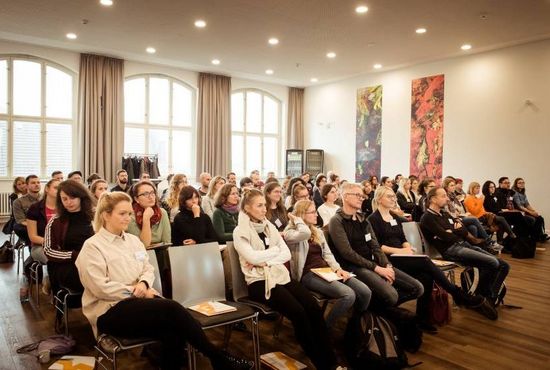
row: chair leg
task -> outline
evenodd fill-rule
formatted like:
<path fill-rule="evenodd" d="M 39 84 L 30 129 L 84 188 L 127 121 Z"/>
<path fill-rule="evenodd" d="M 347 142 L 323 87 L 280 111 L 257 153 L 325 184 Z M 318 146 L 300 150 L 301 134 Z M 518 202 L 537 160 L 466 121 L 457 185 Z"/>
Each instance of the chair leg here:
<path fill-rule="evenodd" d="M 188 342 L 187 346 L 188 362 L 188 370 L 196 370 L 196 363 L 195 350 Z"/>
<path fill-rule="evenodd" d="M 68 306 L 67 300 L 68 301 L 69 294 L 66 294 L 64 298 L 63 305 L 63 319 L 65 328 L 64 329 L 65 336 L 68 336 L 69 334 L 68 323 L 68 317 L 69 313 Z M 117 354 L 113 354 L 113 357 L 117 356 L 115 355 Z M 116 365 L 114 365 L 114 368 L 116 368 Z"/>
<path fill-rule="evenodd" d="M 260 335 L 259 331 L 258 314 L 257 312 L 256 315 L 251 319 L 252 325 L 252 333 L 254 352 L 254 366 L 255 370 L 259 370 L 261 369 L 260 358 L 260 343 L 259 339 Z"/>
<path fill-rule="evenodd" d="M 232 332 L 232 328 L 233 324 L 228 324 L 230 325 L 225 325 L 224 338 L 224 349 L 227 349 L 229 345 L 229 343 L 231 336 Z"/>

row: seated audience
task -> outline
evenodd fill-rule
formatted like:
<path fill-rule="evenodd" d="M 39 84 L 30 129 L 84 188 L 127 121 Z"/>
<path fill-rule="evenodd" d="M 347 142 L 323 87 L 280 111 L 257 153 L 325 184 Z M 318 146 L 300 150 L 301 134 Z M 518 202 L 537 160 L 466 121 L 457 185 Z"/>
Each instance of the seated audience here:
<path fill-rule="evenodd" d="M 262 190 L 264 185 L 265 185 L 264 182 L 261 181 L 260 172 L 257 170 L 252 170 L 250 174 L 250 179 L 252 180 L 254 188 L 255 188 L 261 191 Z"/>
<path fill-rule="evenodd" d="M 233 231 L 237 225 L 238 219 L 240 197 L 239 196 L 238 188 L 233 184 L 228 183 L 223 185 L 216 194 L 214 205 L 215 209 L 213 213 L 213 225 L 220 241 L 225 242 L 233 240 Z"/>
<path fill-rule="evenodd" d="M 540 215 L 538 211 L 534 209 L 527 199 L 526 193 L 525 182 L 523 178 L 515 178 L 512 189 L 516 192 L 513 197 L 514 204 L 516 209 L 518 209 L 524 213 L 525 217 L 532 226 L 532 227 L 536 232 L 535 236 L 537 241 L 543 242 L 547 241 L 550 237 L 546 234 L 544 218 Z"/>
<path fill-rule="evenodd" d="M 423 294 L 423 287 L 420 282 L 401 271 L 392 267 L 378 243 L 371 226 L 364 215 L 360 211 L 362 202 L 364 197 L 361 188 L 358 184 L 350 183 L 341 188 L 343 205 L 329 223 L 329 233 L 334 246 L 333 251 L 343 268 L 356 274 L 358 279 L 365 283 L 372 290 L 374 299 L 378 299 L 378 303 L 385 307 L 397 306 L 404 302 L 415 299 Z"/>
<path fill-rule="evenodd" d="M 289 207 L 287 207 L 287 211 L 289 212 L 293 212 L 293 207 L 296 202 L 300 200 L 308 200 L 309 198 L 309 192 L 306 186 L 304 185 L 300 182 L 296 182 L 292 187 L 291 196 L 289 203 Z"/>
<path fill-rule="evenodd" d="M 150 174 L 146 172 L 144 172 L 140 174 L 139 180 L 142 181 L 147 180 L 145 181 L 150 181 L 151 179 Z"/>
<path fill-rule="evenodd" d="M 282 189 L 280 185 L 276 183 L 268 183 L 264 188 L 264 194 L 266 201 L 266 219 L 276 226 L 278 231 L 282 232 L 288 224 L 288 220 L 287 211 L 284 205 L 282 197 Z"/>
<path fill-rule="evenodd" d="M 367 180 L 369 181 L 371 185 L 373 190 L 376 190 L 379 185 L 378 181 L 378 177 L 374 175 L 373 175 Z"/>
<path fill-rule="evenodd" d="M 78 272 L 74 263 L 85 241 L 94 234 L 92 226 L 92 202 L 89 192 L 82 183 L 72 180 L 67 180 L 58 184 L 58 191 L 56 201 L 56 215 L 50 219 L 45 229 L 44 244 L 44 252 L 48 260 L 47 266 L 53 295 L 57 294 L 61 287 L 66 288 L 72 291 L 81 292 L 83 288 L 78 276 Z"/>
<path fill-rule="evenodd" d="M 413 175 L 410 175 L 409 178 L 411 182 L 411 186 L 410 190 L 411 192 L 414 196 L 415 200 L 415 203 L 418 207 L 419 203 L 420 196 L 419 193 L 419 188 L 420 182 L 417 176 Z"/>
<path fill-rule="evenodd" d="M 322 226 L 328 226 L 331 218 L 335 215 L 337 211 L 340 207 L 334 203 L 338 197 L 338 192 L 336 188 L 333 184 L 327 184 L 322 187 L 321 195 L 324 201 L 324 202 L 318 209 L 318 214 L 322 219 L 323 223 Z"/>
<path fill-rule="evenodd" d="M 128 173 L 124 170 L 122 169 L 117 171 L 116 176 L 116 186 L 114 186 L 111 190 L 111 192 L 120 191 L 129 193 L 128 192 L 130 187 L 128 183 Z"/>
<path fill-rule="evenodd" d="M 371 213 L 372 215 L 372 201 L 374 197 L 374 191 L 371 182 L 367 180 L 365 180 L 361 182 L 363 193 L 365 197 L 362 203 L 361 210 L 367 218 Z"/>
<path fill-rule="evenodd" d="M 490 303 L 495 304 L 498 297 L 499 290 L 509 271 L 509 266 L 507 262 L 494 256 L 480 248 L 472 245 L 466 241 L 467 231 L 463 225 L 455 220 L 443 209 L 448 200 L 445 190 L 439 186 L 430 190 L 427 195 L 427 202 L 428 208 L 422 217 L 420 225 L 426 242 L 437 249 L 446 260 L 453 261 L 466 266 L 478 267 L 479 271 L 479 281 L 477 293 L 488 299 Z"/>
<path fill-rule="evenodd" d="M 416 199 L 414 194 L 411 190 L 412 184 L 411 180 L 408 178 L 401 178 L 396 195 L 397 197 L 397 203 L 402 211 L 403 209 L 404 213 L 411 214 L 413 220 L 416 220 L 417 216 L 416 205 Z"/>
<path fill-rule="evenodd" d="M 12 186 L 13 191 L 9 196 L 10 203 L 10 207 L 14 206 L 13 205 L 13 202 L 20 197 L 21 197 L 27 193 L 27 186 L 24 177 L 19 176 L 14 179 Z"/>
<path fill-rule="evenodd" d="M 51 177 L 52 179 L 56 179 L 61 182 L 64 180 L 64 176 L 62 171 L 56 170 L 51 173 Z"/>
<path fill-rule="evenodd" d="M 307 200 L 301 200 L 296 203 L 294 211 L 289 214 L 290 222 L 284 232 L 284 239 L 288 246 L 292 255 L 290 267 L 292 279 L 302 283 L 307 288 L 335 300 L 329 313 L 326 318 L 326 324 L 329 329 L 334 329 L 335 324 L 339 318 L 346 315 L 355 302 L 358 313 L 366 311 L 371 297 L 371 291 L 363 282 L 351 276 L 349 272 L 344 270 L 336 260 L 329 247 L 321 230 L 316 227 L 317 215 L 314 202 Z M 312 269 L 328 267 L 343 280 L 330 282 L 315 274 Z M 323 189 L 329 187 L 335 191 L 335 187 L 331 184 L 327 184 Z"/>
<path fill-rule="evenodd" d="M 199 325 L 185 308 L 173 300 L 158 298 L 159 294 L 152 287 L 154 280 L 153 267 L 149 262 L 143 243 L 136 236 L 124 232 L 131 221 L 132 208 L 131 199 L 126 193 L 106 193 L 100 200 L 94 220 L 95 234 L 86 241 L 76 261 L 76 265 L 84 288 L 82 303 L 82 310 L 92 326 L 94 335 L 105 334 L 131 339 L 144 337 L 158 339 L 162 344 L 161 369 L 179 369 L 185 365 L 184 356 L 187 342 L 208 357 L 214 369 L 248 369 L 252 366 L 246 361 L 235 358 L 227 353 L 219 350 L 211 344 Z"/>
<path fill-rule="evenodd" d="M 179 212 L 179 194 L 182 188 L 187 185 L 187 179 L 186 175 L 182 174 L 175 174 L 172 178 L 170 182 L 169 192 L 167 197 L 165 201 L 165 208 L 169 215 L 170 222 L 173 223 L 175 217 Z"/>
<path fill-rule="evenodd" d="M 394 179 L 392 186 L 392 191 L 393 189 L 394 193 L 397 193 L 400 183 L 403 177 L 403 175 L 401 174 L 397 174 Z"/>
<path fill-rule="evenodd" d="M 166 211 L 160 207 L 155 187 L 150 181 L 145 180 L 141 180 L 132 187 L 132 192 L 133 202 L 132 206 L 134 212 L 130 223 L 128 226 L 128 233 L 138 236 L 142 243 L 147 247 L 159 243 L 171 243 L 171 230 L 169 217 Z"/>
<path fill-rule="evenodd" d="M 324 203 L 324 200 L 322 199 L 321 192 L 322 187 L 327 183 L 327 179 L 325 175 L 321 173 L 319 174 L 318 174 L 315 181 L 315 185 L 313 188 L 313 194 L 312 199 L 315 203 L 317 208 L 322 204 Z"/>
<path fill-rule="evenodd" d="M 282 314 L 292 322 L 297 340 L 306 354 L 311 360 L 316 368 L 320 370 L 334 368 L 336 364 L 336 359 L 320 307 L 309 291 L 297 281 L 290 279 L 289 272 L 284 264 L 290 260 L 291 256 L 290 251 L 274 225 L 265 218 L 266 212 L 266 202 L 262 193 L 255 188 L 246 192 L 243 197 L 238 224 L 234 231 L 234 246 L 239 255 L 241 268 L 248 286 L 249 297 L 254 300 L 265 304 Z"/>
<path fill-rule="evenodd" d="M 242 177 L 239 183 L 240 188 L 239 189 L 240 193 L 242 194 L 247 190 L 253 189 L 254 187 L 252 179 L 248 177 Z"/>
<path fill-rule="evenodd" d="M 375 193 L 373 208 L 375 212 L 368 218 L 382 251 L 387 255 L 393 266 L 415 278 L 422 283 L 425 292 L 417 299 L 416 312 L 422 330 L 429 332 L 437 332 L 436 328 L 430 323 L 429 306 L 434 281 L 442 288 L 452 295 L 457 304 L 480 308 L 485 312 L 489 312 L 489 316 L 494 313 L 494 308 L 486 303 L 482 308 L 484 298 L 479 296 L 475 297 L 469 295 L 453 283 L 449 281 L 440 268 L 435 265 L 429 257 L 422 257 L 408 258 L 403 256 L 415 254 L 411 246 L 406 240 L 402 225 L 402 219 L 394 218 L 390 211 L 394 206 L 396 199 L 394 192 L 386 187 L 380 187 Z"/>
<path fill-rule="evenodd" d="M 389 187 L 393 189 L 394 183 L 393 185 L 393 181 L 390 177 L 386 176 L 383 176 L 381 179 L 380 185 Z"/>
<path fill-rule="evenodd" d="M 206 195 L 202 197 L 201 202 L 201 206 L 204 213 L 205 213 L 212 219 L 215 207 L 215 203 L 214 199 L 218 191 L 225 183 L 225 179 L 221 176 L 214 176 L 210 182 L 207 193 Z"/>
<path fill-rule="evenodd" d="M 209 185 L 211 181 L 212 177 L 210 173 L 204 172 L 199 175 L 199 178 L 200 186 L 198 190 L 198 191 L 201 197 L 206 196 L 208 192 Z"/>
<path fill-rule="evenodd" d="M 430 190 L 436 186 L 435 182 L 432 178 L 426 177 L 421 182 L 419 186 L 419 196 L 420 194 L 419 203 L 419 209 L 418 211 L 420 216 L 424 213 L 427 207 L 426 204 L 426 198 L 427 194 Z"/>
<path fill-rule="evenodd" d="M 292 194 L 293 188 L 296 183 L 300 183 L 301 184 L 305 187 L 305 182 L 299 177 L 295 177 L 290 180 L 286 190 L 284 203 L 286 208 L 288 209 L 291 205 L 292 199 Z"/>
<path fill-rule="evenodd" d="M 463 202 L 466 197 L 466 194 L 463 189 L 463 180 L 459 178 L 456 178 L 455 181 L 455 194 L 459 202 Z"/>
<path fill-rule="evenodd" d="M 94 205 L 96 205 L 100 197 L 103 193 L 108 191 L 108 184 L 106 180 L 102 179 L 97 179 L 92 182 L 92 183 L 90 187 L 90 192 L 93 196 L 92 201 L 93 199 Z"/>
<path fill-rule="evenodd" d="M 69 173 L 67 179 L 70 180 L 76 181 L 82 183 L 84 183 L 82 172 L 78 170 L 76 170 Z"/>
<path fill-rule="evenodd" d="M 28 175 L 25 180 L 27 190 L 26 194 L 17 198 L 12 205 L 12 212 L 15 220 L 14 231 L 18 237 L 25 242 L 29 242 L 29 238 L 27 230 L 26 214 L 31 205 L 37 202 L 39 199 L 41 187 L 40 180 L 37 175 Z"/>
<path fill-rule="evenodd" d="M 175 216 L 172 228 L 172 243 L 176 246 L 198 244 L 218 241 L 218 236 L 213 226 L 211 218 L 203 212 L 200 206 L 201 199 L 198 190 L 191 186 L 186 186 L 181 189 L 179 197 L 180 212 Z"/>
<path fill-rule="evenodd" d="M 93 173 L 86 179 L 86 183 L 90 189 L 92 182 L 99 179 L 102 179 L 102 177 L 98 175 L 100 174 L 94 173 Z M 60 181 L 62 181 L 61 179 Z"/>
<path fill-rule="evenodd" d="M 226 179 L 229 184 L 233 184 L 233 185 L 237 186 L 237 177 L 235 173 L 234 172 L 230 172 L 226 175 Z"/>
<path fill-rule="evenodd" d="M 495 226 L 498 228 L 497 233 L 497 240 L 500 244 L 503 240 L 503 233 L 506 232 L 507 236 L 513 239 L 517 237 L 504 217 L 496 215 L 494 213 L 486 211 L 483 205 L 484 201 L 484 195 L 480 192 L 481 187 L 479 183 L 475 182 L 471 182 L 468 189 L 468 194 L 464 200 L 464 205 L 467 211 L 474 217 L 478 218 L 482 224 L 491 228 Z"/>

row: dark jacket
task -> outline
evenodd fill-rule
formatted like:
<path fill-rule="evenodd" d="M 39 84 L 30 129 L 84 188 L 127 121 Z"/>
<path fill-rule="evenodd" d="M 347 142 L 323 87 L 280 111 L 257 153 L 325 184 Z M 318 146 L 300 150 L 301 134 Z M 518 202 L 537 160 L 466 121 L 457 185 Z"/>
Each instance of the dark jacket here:
<path fill-rule="evenodd" d="M 438 214 L 430 209 L 428 208 L 421 218 L 420 224 L 421 230 L 428 244 L 434 246 L 442 255 L 451 246 L 458 242 L 464 241 L 468 232 L 465 227 L 454 229 L 455 219 L 448 213 L 442 210 Z"/>
<path fill-rule="evenodd" d="M 209 216 L 205 214 L 201 209 L 200 217 L 194 217 L 193 212 L 187 209 L 183 209 L 175 216 L 171 231 L 172 233 L 172 242 L 174 246 L 179 246 L 183 245 L 183 241 L 187 239 L 193 239 L 198 244 L 218 241 L 218 236 L 214 228 L 211 220 Z"/>
<path fill-rule="evenodd" d="M 217 234 L 220 241 L 233 241 L 233 231 L 237 225 L 238 219 L 238 212 L 234 214 L 228 212 L 224 209 L 218 206 L 214 211 L 212 220 L 214 228 Z"/>

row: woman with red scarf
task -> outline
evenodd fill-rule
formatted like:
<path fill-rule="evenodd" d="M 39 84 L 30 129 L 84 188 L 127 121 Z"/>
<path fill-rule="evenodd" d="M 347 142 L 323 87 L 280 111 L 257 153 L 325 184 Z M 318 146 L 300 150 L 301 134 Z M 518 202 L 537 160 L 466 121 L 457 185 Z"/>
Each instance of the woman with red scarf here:
<path fill-rule="evenodd" d="M 138 236 L 144 245 L 148 246 L 159 243 L 171 243 L 171 232 L 170 221 L 167 212 L 159 206 L 156 190 L 154 186 L 151 182 L 145 180 L 139 182 L 132 187 L 133 207 L 134 214 L 128 228 L 127 232 L 132 234 Z"/>

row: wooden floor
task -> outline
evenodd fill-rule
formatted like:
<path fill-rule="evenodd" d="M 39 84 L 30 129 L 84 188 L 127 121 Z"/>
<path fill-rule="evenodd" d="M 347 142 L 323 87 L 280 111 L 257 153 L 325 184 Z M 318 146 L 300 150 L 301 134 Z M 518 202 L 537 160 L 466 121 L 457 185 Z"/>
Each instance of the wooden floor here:
<path fill-rule="evenodd" d="M 511 265 L 511 272 L 507 280 L 508 291 L 506 302 L 524 307 L 519 310 L 499 308 L 499 320 L 495 322 L 486 319 L 476 312 L 464 309 L 454 309 L 452 323 L 440 329 L 438 335 L 425 335 L 422 347 L 418 353 L 409 355 L 410 362 L 423 361 L 417 369 L 550 369 L 550 243 L 545 243 L 549 251 L 537 251 L 536 259 L 516 260 L 507 255 L 503 256 Z M 53 308 L 45 295 L 41 295 L 39 308 L 33 303 L 20 304 L 18 297 L 18 281 L 15 264 L 1 264 L 0 269 L 0 369 L 18 369 L 22 370 L 47 369 L 48 365 L 40 366 L 32 355 L 18 355 L 15 348 L 53 334 Z M 312 368 L 294 339 L 292 329 L 286 321 L 277 340 L 271 336 L 274 322 L 263 319 L 260 324 L 262 353 L 278 350 L 304 362 Z M 74 354 L 93 355 L 93 338 L 90 326 L 79 310 L 71 310 L 71 332 L 78 342 L 78 346 Z M 229 350 L 234 353 L 252 359 L 252 348 L 249 333 L 234 331 Z M 136 350 L 120 356 L 119 369 L 153 369 L 150 363 Z M 221 344 L 222 331 L 209 331 L 208 335 L 217 344 Z M 207 360 L 199 358 L 199 369 L 210 369 Z M 340 355 L 341 339 L 335 338 L 335 348 Z M 414 304 L 410 303 L 404 307 L 414 309 Z"/>

